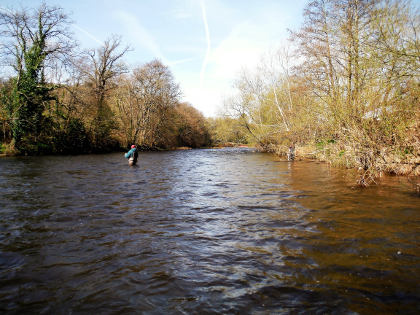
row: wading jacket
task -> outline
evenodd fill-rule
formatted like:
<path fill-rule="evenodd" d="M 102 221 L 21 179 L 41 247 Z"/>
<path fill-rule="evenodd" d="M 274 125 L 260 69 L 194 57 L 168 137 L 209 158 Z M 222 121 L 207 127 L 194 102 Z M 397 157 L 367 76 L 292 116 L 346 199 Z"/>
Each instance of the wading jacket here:
<path fill-rule="evenodd" d="M 133 157 L 136 161 L 138 156 L 137 150 L 138 149 L 134 148 L 132 149 L 125 154 L 125 158 L 130 159 L 128 158 Z"/>

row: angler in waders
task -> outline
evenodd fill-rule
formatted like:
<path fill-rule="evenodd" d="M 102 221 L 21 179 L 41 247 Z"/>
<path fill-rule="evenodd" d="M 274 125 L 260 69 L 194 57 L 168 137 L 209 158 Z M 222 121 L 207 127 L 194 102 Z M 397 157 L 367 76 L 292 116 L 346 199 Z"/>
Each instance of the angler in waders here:
<path fill-rule="evenodd" d="M 137 149 L 135 145 L 132 145 L 130 151 L 124 154 L 124 155 L 126 159 L 127 157 L 129 166 L 132 166 L 136 164 L 137 163 L 138 155 Z"/>

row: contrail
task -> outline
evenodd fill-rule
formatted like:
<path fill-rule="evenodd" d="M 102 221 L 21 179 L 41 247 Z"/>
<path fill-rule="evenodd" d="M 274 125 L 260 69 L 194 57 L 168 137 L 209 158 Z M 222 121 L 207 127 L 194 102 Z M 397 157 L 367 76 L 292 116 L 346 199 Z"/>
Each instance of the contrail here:
<path fill-rule="evenodd" d="M 117 11 L 118 18 L 127 30 L 127 36 L 133 37 L 132 41 L 133 40 L 154 54 L 154 56 L 161 60 L 164 64 L 168 64 L 170 61 L 166 58 L 162 52 L 158 43 L 153 35 L 141 23 L 139 18 L 135 14 L 122 10 Z"/>
<path fill-rule="evenodd" d="M 96 37 L 86 30 L 75 24 L 73 24 L 74 27 L 86 35 L 90 38 L 95 41 L 101 45 L 103 44 L 103 42 L 96 38 Z"/>
<path fill-rule="evenodd" d="M 200 77 L 200 88 L 202 87 L 205 71 L 208 61 L 211 47 L 209 30 L 207 21 L 206 12 L 204 1 L 205 0 L 200 0 L 200 5 L 201 5 L 203 21 L 205 30 L 205 34 L 207 43 L 207 48 L 205 57 L 201 68 Z"/>
<path fill-rule="evenodd" d="M 186 58 L 182 59 L 173 61 L 168 61 L 167 63 L 171 66 L 172 66 L 185 63 L 189 62 L 195 59 L 193 58 Z"/>

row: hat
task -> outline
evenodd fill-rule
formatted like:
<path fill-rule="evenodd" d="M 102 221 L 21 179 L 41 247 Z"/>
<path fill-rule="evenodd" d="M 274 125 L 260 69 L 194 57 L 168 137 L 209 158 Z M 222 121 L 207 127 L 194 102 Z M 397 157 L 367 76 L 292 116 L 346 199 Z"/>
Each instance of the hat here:
<path fill-rule="evenodd" d="M 131 145 L 131 148 L 135 148 L 136 146 L 135 145 Z"/>

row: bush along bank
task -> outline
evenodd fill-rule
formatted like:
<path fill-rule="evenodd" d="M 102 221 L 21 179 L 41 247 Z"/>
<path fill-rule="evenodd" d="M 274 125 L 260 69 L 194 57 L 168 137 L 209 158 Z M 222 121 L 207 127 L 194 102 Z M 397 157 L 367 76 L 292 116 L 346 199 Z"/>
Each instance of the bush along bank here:
<path fill-rule="evenodd" d="M 402 151 L 389 148 L 382 148 L 382 150 L 374 152 L 371 148 L 366 148 L 361 152 L 348 145 L 340 144 L 333 140 L 328 140 L 310 144 L 296 145 L 293 149 L 293 155 L 291 156 L 291 146 L 270 144 L 263 146 L 258 146 L 260 151 L 269 152 L 288 159 L 289 160 L 297 160 L 314 159 L 320 161 L 325 162 L 337 167 L 354 168 L 358 170 L 360 175 L 357 182 L 360 186 L 367 186 L 371 184 L 376 183 L 378 178 L 384 174 L 416 177 L 420 183 L 420 155 L 408 150 Z"/>
<path fill-rule="evenodd" d="M 384 0 L 375 1 L 333 0 L 329 1 L 313 0 L 305 7 L 302 27 L 290 32 L 290 41 L 286 47 L 266 56 L 256 68 L 241 72 L 234 85 L 235 92 L 226 102 L 229 113 L 236 116 L 253 139 L 262 149 L 281 154 L 289 154 L 289 148 L 295 148 L 295 156 L 308 156 L 339 165 L 361 169 L 359 184 L 365 186 L 371 184 L 383 173 L 418 176 L 420 149 L 420 96 L 418 36 L 420 29 L 419 13 L 410 1 Z"/>

